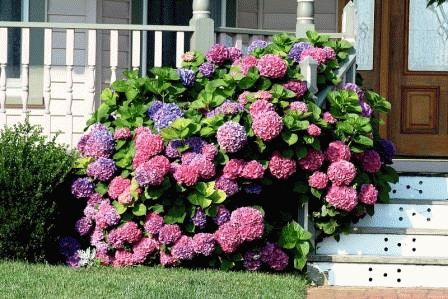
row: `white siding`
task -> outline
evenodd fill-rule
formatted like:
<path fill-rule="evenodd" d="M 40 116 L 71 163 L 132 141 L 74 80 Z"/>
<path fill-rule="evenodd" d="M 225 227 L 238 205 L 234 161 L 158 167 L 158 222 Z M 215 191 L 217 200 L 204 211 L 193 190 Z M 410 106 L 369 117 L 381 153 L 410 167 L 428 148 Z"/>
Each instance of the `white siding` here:
<path fill-rule="evenodd" d="M 296 19 L 297 1 L 291 0 L 237 0 L 237 27 L 265 29 L 287 31 L 295 31 Z M 315 20 L 317 32 L 337 32 L 337 0 L 315 0 Z"/>

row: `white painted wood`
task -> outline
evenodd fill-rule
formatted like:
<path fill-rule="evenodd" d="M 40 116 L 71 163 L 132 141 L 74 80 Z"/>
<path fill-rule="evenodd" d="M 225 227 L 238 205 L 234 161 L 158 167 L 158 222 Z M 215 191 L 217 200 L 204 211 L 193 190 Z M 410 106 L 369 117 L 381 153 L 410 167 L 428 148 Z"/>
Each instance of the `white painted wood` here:
<path fill-rule="evenodd" d="M 391 198 L 396 199 L 410 199 L 433 200 L 448 200 L 448 177 L 438 176 L 406 176 L 402 175 L 399 179 L 399 183 L 392 185 L 391 184 L 392 190 L 390 194 Z"/>
<path fill-rule="evenodd" d="M 140 58 L 141 50 L 140 52 L 141 46 L 141 32 L 139 31 L 133 31 L 132 34 L 132 67 L 134 71 L 138 71 L 140 67 Z"/>
<path fill-rule="evenodd" d="M 4 115 L 6 111 L 5 109 L 6 97 L 6 73 L 7 63 L 8 49 L 7 45 L 8 37 L 8 28 L 0 28 L 0 44 L 4 46 L 0 46 L 0 115 L 1 119 L 0 120 L 0 128 L 6 124 L 6 116 Z"/>
<path fill-rule="evenodd" d="M 241 34 L 236 34 L 235 39 L 235 43 L 234 47 L 239 48 L 237 49 L 242 49 L 243 47 L 243 35 Z"/>
<path fill-rule="evenodd" d="M 66 101 L 66 109 L 65 124 L 64 122 L 65 127 L 65 131 L 67 138 L 65 138 L 65 143 L 66 141 L 69 146 L 73 146 L 71 137 L 73 133 L 73 124 L 72 120 L 73 116 L 72 114 L 73 94 L 73 74 L 74 52 L 74 30 L 69 28 L 66 32 L 66 63 L 67 75 L 66 86 L 67 90 Z"/>
<path fill-rule="evenodd" d="M 110 35 L 110 59 L 111 77 L 110 82 L 111 84 L 116 81 L 117 77 L 118 57 L 118 31 L 116 30 L 111 30 Z"/>
<path fill-rule="evenodd" d="M 162 40 L 162 31 L 155 31 L 154 48 L 155 46 L 154 53 L 154 66 L 159 67 L 163 66 L 162 65 L 162 47 L 163 49 Z"/>
<path fill-rule="evenodd" d="M 51 94 L 51 66 L 52 60 L 51 62 L 52 50 L 52 29 L 44 29 L 44 57 L 43 92 L 44 96 L 45 122 L 43 128 L 45 135 L 50 136 L 51 126 L 50 106 Z"/>
<path fill-rule="evenodd" d="M 185 41 L 185 36 L 184 32 L 177 32 L 176 35 L 176 67 L 181 67 L 182 60 L 181 57 L 185 50 L 184 39 Z"/>
<path fill-rule="evenodd" d="M 93 114 L 95 107 L 94 108 L 96 88 L 95 86 L 96 84 L 96 57 L 97 53 L 96 49 L 97 31 L 95 30 L 88 30 L 88 39 L 89 43 L 88 52 L 88 70 L 89 74 L 88 91 L 87 89 L 88 97 L 87 95 L 88 101 L 88 106 L 87 111 L 89 117 Z"/>
<path fill-rule="evenodd" d="M 22 66 L 21 72 L 22 94 L 21 100 L 22 104 L 22 110 L 25 117 L 27 111 L 27 107 L 29 94 L 29 68 L 30 46 L 30 28 L 22 28 L 21 45 L 21 68 Z"/>
<path fill-rule="evenodd" d="M 328 273 L 328 285 L 333 286 L 372 287 L 425 287 L 444 288 L 448 287 L 446 278 L 448 275 L 448 266 L 426 265 L 381 264 L 344 263 L 312 263 L 313 266 L 319 267 L 321 271 Z"/>

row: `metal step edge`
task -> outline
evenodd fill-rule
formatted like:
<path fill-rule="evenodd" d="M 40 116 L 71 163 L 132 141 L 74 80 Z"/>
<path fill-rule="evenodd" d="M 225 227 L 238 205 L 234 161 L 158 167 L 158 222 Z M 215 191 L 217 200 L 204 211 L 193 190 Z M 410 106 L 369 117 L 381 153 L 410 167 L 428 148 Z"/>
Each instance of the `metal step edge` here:
<path fill-rule="evenodd" d="M 380 256 L 366 256 L 344 255 L 310 255 L 307 262 L 312 262 L 317 263 L 321 262 L 330 263 L 347 263 L 370 264 L 389 264 L 412 265 L 429 265 L 444 266 L 448 266 L 448 258 L 419 257 L 402 257 Z"/>
<path fill-rule="evenodd" d="M 448 159 L 418 159 L 399 158 L 393 159 L 393 163 L 391 166 L 399 172 L 401 173 L 405 172 L 410 173 L 430 173 L 439 174 L 448 173 Z"/>
<path fill-rule="evenodd" d="M 404 204 L 417 205 L 448 205 L 448 199 L 444 200 L 423 199 L 407 199 L 391 198 L 389 202 L 385 203 L 377 202 L 377 204 L 383 204 L 387 205 L 389 204 L 400 205 Z"/>
<path fill-rule="evenodd" d="M 382 227 L 358 227 L 354 226 L 356 227 L 352 227 L 350 234 L 374 234 L 397 235 L 419 235 L 440 236 L 448 236 L 448 229 L 434 229 L 404 228 Z"/>

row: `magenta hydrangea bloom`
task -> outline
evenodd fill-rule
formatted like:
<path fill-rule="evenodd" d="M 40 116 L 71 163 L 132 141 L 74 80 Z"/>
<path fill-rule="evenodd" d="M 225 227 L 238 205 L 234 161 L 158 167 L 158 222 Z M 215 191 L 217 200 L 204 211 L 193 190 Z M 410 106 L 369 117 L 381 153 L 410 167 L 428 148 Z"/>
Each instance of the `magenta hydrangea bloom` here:
<path fill-rule="evenodd" d="M 157 186 L 161 185 L 165 177 L 168 173 L 170 169 L 170 163 L 168 159 L 164 156 L 155 156 L 148 161 L 138 166 L 135 172 L 135 179 L 140 186 Z"/>
<path fill-rule="evenodd" d="M 235 180 L 241 177 L 242 175 L 243 170 L 246 164 L 247 163 L 243 160 L 239 159 L 232 159 L 227 162 L 223 169 L 223 175 L 225 178 Z"/>
<path fill-rule="evenodd" d="M 216 242 L 213 234 L 205 233 L 198 233 L 193 236 L 193 248 L 195 253 L 198 254 L 206 256 L 210 256 L 214 252 L 216 244 Z"/>
<path fill-rule="evenodd" d="M 331 60 L 336 58 L 336 53 L 333 48 L 329 47 L 324 47 L 323 50 L 325 52 L 327 60 Z"/>
<path fill-rule="evenodd" d="M 120 249 L 115 252 L 115 256 L 113 262 L 113 266 L 116 267 L 121 267 L 132 266 L 136 264 L 136 263 L 134 259 L 133 253 L 123 249 Z"/>
<path fill-rule="evenodd" d="M 229 221 L 220 226 L 214 234 L 215 239 L 221 248 L 224 253 L 232 253 L 236 251 L 239 246 L 243 243 L 243 241 L 239 233 L 239 229 L 236 224 L 231 221 Z"/>
<path fill-rule="evenodd" d="M 155 213 L 149 213 L 147 214 L 145 219 L 144 226 L 145 231 L 153 235 L 157 235 L 162 227 L 164 222 L 163 217 Z"/>
<path fill-rule="evenodd" d="M 87 206 L 90 206 L 95 207 L 99 204 L 104 200 L 101 194 L 95 192 L 89 196 L 87 202 Z"/>
<path fill-rule="evenodd" d="M 225 102 L 218 107 L 211 111 L 207 113 L 206 117 L 213 117 L 219 115 L 232 115 L 237 114 L 244 111 L 244 106 L 240 103 L 228 100 L 225 101 Z"/>
<path fill-rule="evenodd" d="M 114 133 L 114 139 L 119 140 L 126 140 L 131 138 L 132 137 L 132 133 L 129 128 L 118 128 Z"/>
<path fill-rule="evenodd" d="M 137 134 L 135 140 L 135 155 L 133 161 L 133 165 L 135 169 L 142 164 L 150 159 L 150 158 L 159 154 L 163 151 L 164 148 L 162 136 L 153 134 L 148 130 L 143 131 Z"/>
<path fill-rule="evenodd" d="M 189 165 L 183 164 L 176 168 L 173 176 L 177 182 L 178 184 L 183 185 L 190 187 L 195 185 L 198 181 L 199 177 L 199 172 L 198 168 L 192 165 Z"/>
<path fill-rule="evenodd" d="M 315 124 L 310 124 L 307 129 L 307 132 L 310 136 L 317 137 L 321 135 L 321 129 Z"/>
<path fill-rule="evenodd" d="M 239 192 L 239 187 L 238 183 L 234 180 L 228 179 L 223 176 L 220 176 L 215 182 L 215 186 L 216 188 L 225 192 L 227 196 L 228 197 L 232 196 Z"/>
<path fill-rule="evenodd" d="M 353 163 L 343 160 L 338 161 L 334 162 L 328 167 L 327 174 L 329 179 L 334 185 L 338 186 L 345 185 L 349 185 L 354 179 L 356 175 L 356 168 Z"/>
<path fill-rule="evenodd" d="M 330 124 L 335 124 L 337 121 L 330 112 L 324 112 L 323 117 L 324 121 L 325 121 Z"/>
<path fill-rule="evenodd" d="M 292 159 L 282 157 L 279 152 L 275 152 L 271 158 L 269 162 L 269 169 L 272 175 L 278 179 L 282 180 L 287 179 L 293 175 L 296 171 L 297 166 L 295 161 Z"/>
<path fill-rule="evenodd" d="M 229 51 L 224 45 L 220 44 L 215 44 L 215 45 L 211 47 L 209 51 L 207 52 L 206 57 L 207 61 L 208 61 L 217 65 L 221 65 L 229 59 Z"/>
<path fill-rule="evenodd" d="M 87 168 L 87 175 L 96 179 L 104 182 L 109 181 L 117 170 L 117 168 L 114 161 L 111 159 L 100 157 L 95 161 L 89 164 Z"/>
<path fill-rule="evenodd" d="M 260 253 L 261 257 L 261 260 L 265 263 L 272 269 L 278 271 L 280 271 L 285 270 L 289 263 L 289 258 L 287 254 L 280 248 L 275 244 L 271 243 L 267 243 L 262 249 Z"/>
<path fill-rule="evenodd" d="M 221 225 L 229 221 L 230 221 L 230 212 L 224 205 L 220 205 L 219 204 L 217 213 L 215 217 L 213 217 L 213 221 L 218 225 Z"/>
<path fill-rule="evenodd" d="M 249 55 L 250 56 L 241 57 L 243 58 L 239 59 L 233 63 L 233 66 L 238 66 L 241 70 L 241 72 L 245 75 L 247 75 L 250 69 L 254 67 L 256 67 L 258 61 L 256 57 Z"/>
<path fill-rule="evenodd" d="M 75 223 L 75 229 L 81 236 L 85 236 L 88 235 L 91 230 L 93 226 L 91 219 L 87 218 L 88 217 L 84 217 L 80 219 Z"/>
<path fill-rule="evenodd" d="M 317 170 L 319 170 L 323 163 L 325 158 L 324 154 L 320 151 L 312 149 L 310 150 L 309 150 L 306 156 L 298 162 L 301 169 L 313 172 Z"/>
<path fill-rule="evenodd" d="M 111 182 L 109 184 L 108 190 L 108 194 L 111 199 L 118 199 L 119 196 L 126 190 L 131 186 L 131 180 L 129 179 L 124 178 L 120 176 L 116 176 L 118 177 L 113 178 Z"/>
<path fill-rule="evenodd" d="M 114 248 L 118 249 L 122 248 L 126 243 L 131 244 L 138 242 L 142 237 L 142 232 L 138 226 L 135 222 L 129 221 L 121 226 L 110 231 L 108 238 L 108 243 Z"/>
<path fill-rule="evenodd" d="M 284 88 L 294 92 L 295 93 L 297 98 L 302 98 L 308 90 L 306 81 L 302 81 L 292 80 L 284 84 L 283 85 Z"/>
<path fill-rule="evenodd" d="M 334 186 L 336 185 L 330 187 L 325 198 L 328 203 L 338 209 L 343 210 L 349 212 L 355 208 L 358 203 L 356 190 L 351 187 L 345 186 Z"/>
<path fill-rule="evenodd" d="M 72 195 L 76 198 L 86 198 L 93 194 L 94 192 L 95 185 L 87 178 L 77 178 L 73 183 L 71 187 L 71 191 Z"/>
<path fill-rule="evenodd" d="M 261 257 L 259 250 L 248 250 L 243 256 L 243 267 L 248 270 L 251 271 L 257 271 L 261 268 L 262 264 Z"/>
<path fill-rule="evenodd" d="M 331 162 L 335 162 L 340 160 L 344 160 L 349 161 L 351 157 L 351 152 L 349 146 L 347 146 L 344 142 L 340 141 L 335 141 L 330 143 L 325 153 L 326 159 Z"/>
<path fill-rule="evenodd" d="M 162 226 L 162 227 L 159 231 L 158 241 L 162 243 L 168 245 L 174 244 L 176 241 L 180 239 L 182 235 L 181 230 L 179 226 L 175 224 L 169 224 Z"/>
<path fill-rule="evenodd" d="M 296 111 L 303 113 L 309 112 L 308 111 L 308 107 L 306 103 L 301 101 L 295 101 L 290 103 L 290 109 Z"/>
<path fill-rule="evenodd" d="M 309 177 L 308 182 L 309 186 L 313 188 L 321 190 L 326 188 L 326 187 L 328 183 L 328 177 L 325 173 L 321 172 L 315 172 Z"/>
<path fill-rule="evenodd" d="M 244 127 L 237 123 L 232 121 L 228 121 L 218 128 L 216 136 L 218 143 L 225 152 L 231 153 L 235 153 L 242 149 L 246 145 L 247 141 L 247 137 L 246 132 Z"/>
<path fill-rule="evenodd" d="M 125 191 L 118 196 L 118 202 L 124 205 L 129 205 L 133 203 L 133 197 L 132 197 L 130 188 L 127 188 Z M 138 188 L 134 191 L 140 196 L 141 190 L 142 189 Z"/>
<path fill-rule="evenodd" d="M 381 168 L 381 158 L 379 154 L 374 150 L 368 150 L 362 155 L 362 159 L 361 162 L 363 170 L 369 173 L 374 173 L 378 172 Z"/>
<path fill-rule="evenodd" d="M 246 163 L 245 164 L 242 171 L 241 176 L 246 179 L 250 179 L 254 180 L 263 178 L 265 169 L 263 168 L 262 164 L 255 160 Z"/>
<path fill-rule="evenodd" d="M 263 114 L 269 111 L 275 111 L 273 104 L 264 99 L 259 99 L 250 105 L 250 113 L 252 117 L 255 117 L 259 115 L 259 114 Z"/>
<path fill-rule="evenodd" d="M 202 154 L 198 154 L 190 161 L 189 165 L 196 168 L 198 172 L 200 177 L 203 179 L 208 180 L 212 178 L 216 175 L 216 168 L 214 162 L 208 159 L 203 155 Z"/>
<path fill-rule="evenodd" d="M 99 206 L 98 211 L 95 216 L 95 220 L 97 228 L 105 229 L 111 226 L 118 224 L 120 220 L 120 216 L 117 212 L 115 208 L 107 201 L 102 201 Z"/>
<path fill-rule="evenodd" d="M 266 54 L 260 58 L 257 62 L 257 68 L 262 76 L 275 79 L 284 77 L 286 73 L 287 69 L 287 64 L 285 60 L 280 57 L 276 55 L 270 54 Z"/>
<path fill-rule="evenodd" d="M 193 243 L 194 243 L 192 238 L 184 235 L 175 243 L 171 249 L 171 255 L 178 260 L 182 261 L 183 260 L 192 260 L 195 254 L 194 247 Z"/>
<path fill-rule="evenodd" d="M 307 49 L 306 49 L 302 52 L 300 57 L 300 61 L 303 61 L 306 57 L 310 57 L 316 61 L 319 65 L 326 63 L 329 57 L 327 53 L 323 48 L 318 48 L 312 47 Z"/>
<path fill-rule="evenodd" d="M 260 211 L 254 208 L 247 207 L 243 207 L 235 210 L 231 214 L 230 222 L 236 225 L 240 238 L 244 241 L 251 241 L 259 239 L 263 236 L 264 230 L 264 220 L 263 216 Z"/>
<path fill-rule="evenodd" d="M 269 91 L 263 90 L 256 92 L 254 96 L 257 99 L 269 101 L 270 100 L 274 97 L 272 95 Z"/>
<path fill-rule="evenodd" d="M 205 156 L 204 157 L 210 161 L 213 161 L 217 155 L 218 154 L 218 150 L 216 146 L 212 144 L 205 144 L 202 148 L 201 150 L 201 154 Z"/>
<path fill-rule="evenodd" d="M 243 105 L 246 105 L 248 102 L 248 96 L 252 95 L 251 94 L 249 91 L 245 91 L 239 95 L 238 98 L 238 102 Z"/>
<path fill-rule="evenodd" d="M 97 210 L 95 206 L 91 205 L 88 205 L 84 208 L 83 213 L 84 215 L 87 219 L 94 220 L 95 217 L 97 213 Z"/>
<path fill-rule="evenodd" d="M 115 142 L 112 134 L 104 125 L 100 124 L 96 124 L 91 127 L 91 131 L 86 135 L 82 137 L 77 147 L 83 156 L 90 157 L 97 159 L 100 157 L 109 157 L 112 153 L 115 146 Z"/>
<path fill-rule="evenodd" d="M 270 141 L 280 135 L 283 128 L 283 123 L 282 119 L 276 112 L 272 111 L 267 112 L 262 114 L 259 114 L 253 119 L 252 128 L 254 131 L 255 135 L 264 141 Z"/>
<path fill-rule="evenodd" d="M 172 266 L 176 264 L 178 262 L 176 258 L 175 258 L 171 255 L 162 251 L 160 253 L 160 264 L 163 266 Z"/>
<path fill-rule="evenodd" d="M 368 205 L 372 205 L 376 203 L 378 198 L 378 191 L 374 185 L 370 184 L 363 184 L 360 189 L 358 196 L 359 201 L 363 203 Z"/>
<path fill-rule="evenodd" d="M 151 238 L 145 237 L 133 245 L 133 259 L 136 264 L 142 264 L 145 262 L 149 255 L 153 254 L 155 251 L 159 249 L 159 245 L 157 241 Z"/>
<path fill-rule="evenodd" d="M 241 50 L 235 47 L 229 47 L 228 50 L 228 55 L 229 59 L 233 62 L 241 58 L 242 57 L 242 53 Z"/>

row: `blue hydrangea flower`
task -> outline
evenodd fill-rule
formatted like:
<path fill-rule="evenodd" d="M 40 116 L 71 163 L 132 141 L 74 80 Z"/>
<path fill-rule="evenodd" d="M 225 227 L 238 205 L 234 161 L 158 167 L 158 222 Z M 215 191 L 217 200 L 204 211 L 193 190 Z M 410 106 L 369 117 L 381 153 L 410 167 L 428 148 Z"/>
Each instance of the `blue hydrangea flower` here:
<path fill-rule="evenodd" d="M 196 227 L 200 229 L 204 229 L 207 222 L 207 217 L 203 210 L 200 208 L 199 207 L 196 211 L 195 215 L 191 218 L 192 221 L 195 226 Z"/>
<path fill-rule="evenodd" d="M 295 43 L 288 53 L 288 58 L 293 60 L 294 62 L 299 63 L 301 54 L 304 50 L 310 48 L 311 46 L 311 45 L 305 42 L 298 42 L 300 43 Z"/>
<path fill-rule="evenodd" d="M 213 64 L 208 62 L 206 62 L 202 64 L 201 65 L 199 68 L 199 72 L 206 77 L 209 78 L 214 74 L 215 68 Z"/>
<path fill-rule="evenodd" d="M 270 43 L 266 41 L 262 40 L 255 40 L 248 46 L 247 51 L 248 54 L 252 53 L 255 49 L 260 48 L 262 49 L 268 46 Z"/>
<path fill-rule="evenodd" d="M 71 187 L 71 191 L 74 197 L 77 198 L 86 198 L 93 194 L 95 186 L 94 185 L 88 178 L 84 177 L 85 178 L 79 178 L 74 181 Z"/>
<path fill-rule="evenodd" d="M 155 101 L 154 101 L 150 107 L 147 112 L 148 117 L 152 119 L 154 115 L 163 105 L 163 103 L 161 101 L 157 100 Z"/>
<path fill-rule="evenodd" d="M 250 184 L 244 187 L 244 191 L 249 194 L 253 194 L 257 195 L 261 194 L 263 189 L 261 185 L 257 184 Z"/>
<path fill-rule="evenodd" d="M 183 116 L 183 111 L 174 103 L 163 103 L 161 107 L 155 112 L 151 118 L 154 122 L 154 125 L 156 129 L 160 130 L 166 127 L 167 127 L 174 121 L 178 118 Z"/>
<path fill-rule="evenodd" d="M 177 69 L 177 72 L 180 77 L 180 79 L 182 83 L 185 87 L 192 87 L 194 84 L 196 78 L 195 74 L 192 70 L 186 69 Z"/>

